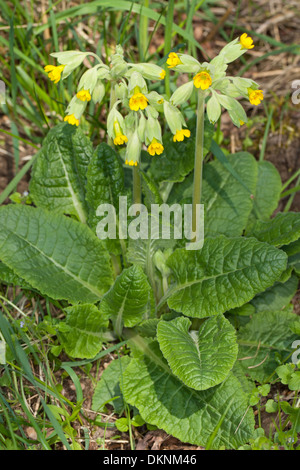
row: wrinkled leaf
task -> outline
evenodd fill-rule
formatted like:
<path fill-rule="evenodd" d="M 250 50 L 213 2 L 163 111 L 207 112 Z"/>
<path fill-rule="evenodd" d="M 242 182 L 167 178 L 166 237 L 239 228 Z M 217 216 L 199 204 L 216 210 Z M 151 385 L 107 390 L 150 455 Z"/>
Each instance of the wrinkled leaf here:
<path fill-rule="evenodd" d="M 261 221 L 257 221 L 250 235 L 256 238 L 261 241 L 266 242 L 272 245 L 279 247 L 283 245 L 287 245 L 298 240 L 300 236 L 300 213 L 290 212 L 284 213 L 278 213 L 272 220 L 265 222 Z"/>
<path fill-rule="evenodd" d="M 108 319 L 102 315 L 96 306 L 92 304 L 84 304 L 65 308 L 67 315 L 65 322 L 61 322 L 59 325 L 60 336 L 64 349 L 69 356 L 75 358 L 94 358 L 101 348 L 103 340 L 103 334 L 106 330 L 108 326 Z"/>
<path fill-rule="evenodd" d="M 82 222 L 86 222 L 87 213 L 87 209 L 85 201 L 85 189 L 87 168 L 91 158 L 92 152 L 92 145 L 90 141 L 83 133 L 80 128 L 66 124 L 60 124 L 50 130 L 44 141 L 34 166 L 30 186 L 30 194 L 35 204 L 40 207 L 65 214 L 75 215 Z"/>
<path fill-rule="evenodd" d="M 190 330 L 191 322 L 188 318 L 180 317 L 168 322 L 166 321 L 159 321 L 157 329 L 157 338 L 161 349 L 173 373 L 186 385 L 196 390 L 204 390 L 219 384 L 227 377 L 235 362 L 238 352 L 238 348 L 235 331 L 229 322 L 221 315 L 219 315 L 208 319 L 200 326 L 199 331 Z"/>
<path fill-rule="evenodd" d="M 166 361 L 163 357 L 155 341 L 144 348 L 144 355 L 134 358 L 126 369 L 123 375 L 123 390 L 125 401 L 138 409 L 140 414 L 147 423 L 157 426 L 182 441 L 201 446 L 205 446 L 214 432 L 216 432 L 211 448 L 217 449 L 224 445 L 228 448 L 236 448 L 249 440 L 254 432 L 254 422 L 252 410 L 248 408 L 248 402 L 247 397 L 242 390 L 238 380 L 232 374 L 221 384 L 204 391 L 196 391 L 183 384 L 177 377 L 173 375 Z"/>
<path fill-rule="evenodd" d="M 273 285 L 286 267 L 287 258 L 285 253 L 264 243 L 258 242 L 254 239 L 233 238 L 229 239 L 222 236 L 214 239 L 207 238 L 202 249 L 197 251 L 188 251 L 184 249 L 178 249 L 170 256 L 167 263 L 173 272 L 174 282 L 161 302 L 167 301 L 170 308 L 189 316 L 201 318 L 224 313 L 230 309 L 238 307 L 249 301 L 258 293 Z"/>
<path fill-rule="evenodd" d="M 123 270 L 116 280 L 114 284 L 108 292 L 104 296 L 100 306 L 101 313 L 112 320 L 116 333 L 120 335 L 124 326 L 127 327 L 132 327 L 139 323 L 144 319 L 151 315 L 152 295 L 152 291 L 146 276 L 140 266 L 134 265 L 129 268 Z"/>
<path fill-rule="evenodd" d="M 82 302 L 93 303 L 100 299 L 112 283 L 112 270 L 109 256 L 102 243 L 90 230 L 87 226 L 60 214 L 47 212 L 43 209 L 26 206 L 7 205 L 0 208 L 0 259 L 18 275 L 24 279 L 43 294 L 56 299 L 65 299 L 73 303 Z"/>

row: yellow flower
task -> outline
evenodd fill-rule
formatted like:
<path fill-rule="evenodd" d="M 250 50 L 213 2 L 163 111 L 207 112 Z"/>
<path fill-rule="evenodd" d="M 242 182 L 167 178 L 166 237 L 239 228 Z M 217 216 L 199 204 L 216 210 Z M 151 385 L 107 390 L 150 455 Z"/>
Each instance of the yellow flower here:
<path fill-rule="evenodd" d="M 73 114 L 65 116 L 64 121 L 68 122 L 69 124 L 78 126 L 79 124 L 79 120 L 74 116 L 76 115 Z"/>
<path fill-rule="evenodd" d="M 48 65 L 44 67 L 45 72 L 49 74 L 48 75 L 49 79 L 55 83 L 57 83 L 59 82 L 61 78 L 61 74 L 63 71 L 65 67 L 65 65 L 56 66 L 50 65 Z"/>
<path fill-rule="evenodd" d="M 91 95 L 88 90 L 84 90 L 84 89 L 80 91 L 76 94 L 77 98 L 81 100 L 82 101 L 90 101 L 91 99 Z"/>
<path fill-rule="evenodd" d="M 115 120 L 113 126 L 115 135 L 114 142 L 115 145 L 123 145 L 123 144 L 128 142 L 128 138 L 123 134 L 119 123 L 117 120 Z"/>
<path fill-rule="evenodd" d="M 154 138 L 153 139 L 150 145 L 149 145 L 147 150 L 150 155 L 154 156 L 155 154 L 159 155 L 163 153 L 164 149 L 163 145 Z"/>
<path fill-rule="evenodd" d="M 182 130 L 177 130 L 175 135 L 173 136 L 173 140 L 174 142 L 178 141 L 183 141 L 184 139 L 184 137 L 190 137 L 191 133 L 190 134 L 190 130 L 186 129 L 180 129 Z"/>
<path fill-rule="evenodd" d="M 164 79 L 166 74 L 165 70 L 162 70 L 162 71 L 159 76 L 162 81 Z"/>
<path fill-rule="evenodd" d="M 255 105 L 259 105 L 261 101 L 262 101 L 264 97 L 263 96 L 263 91 L 261 90 L 254 90 L 250 88 L 248 90 L 249 100 L 251 104 Z"/>
<path fill-rule="evenodd" d="M 137 92 L 131 97 L 129 101 L 129 105 L 130 109 L 134 111 L 138 111 L 139 109 L 144 110 L 148 105 L 148 100 L 141 92 Z"/>
<path fill-rule="evenodd" d="M 240 120 L 239 121 L 240 126 L 244 125 L 244 121 Z"/>
<path fill-rule="evenodd" d="M 212 84 L 212 80 L 210 75 L 208 72 L 204 71 L 197 73 L 193 78 L 194 84 L 196 88 L 200 88 L 203 90 L 207 89 Z"/>
<path fill-rule="evenodd" d="M 167 61 L 166 62 L 168 66 L 168 68 L 171 68 L 182 63 L 179 57 L 175 52 L 171 52 L 168 57 Z"/>
<path fill-rule="evenodd" d="M 123 145 L 123 144 L 128 142 L 128 138 L 124 135 L 123 134 L 119 134 L 119 135 L 115 137 L 114 142 L 115 145 Z"/>
<path fill-rule="evenodd" d="M 126 165 L 133 166 L 137 166 L 137 161 L 134 162 L 133 160 L 128 161 L 127 159 L 125 162 Z"/>
<path fill-rule="evenodd" d="M 246 33 L 245 33 L 241 35 L 240 39 L 240 43 L 242 47 L 242 48 L 247 49 L 252 49 L 254 47 L 253 40 L 250 36 L 248 37 Z"/>

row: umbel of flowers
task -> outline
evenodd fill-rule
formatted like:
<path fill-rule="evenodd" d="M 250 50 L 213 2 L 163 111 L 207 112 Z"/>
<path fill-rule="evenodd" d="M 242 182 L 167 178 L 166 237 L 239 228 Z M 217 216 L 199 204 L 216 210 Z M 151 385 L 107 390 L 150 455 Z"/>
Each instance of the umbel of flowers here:
<path fill-rule="evenodd" d="M 198 100 L 197 109 L 196 140 L 195 147 L 194 181 L 193 188 L 192 231 L 197 231 L 196 218 L 197 207 L 201 202 L 203 156 L 204 122 L 205 103 L 210 122 L 215 123 L 221 115 L 222 107 L 227 110 L 233 123 L 238 127 L 244 124 L 247 120 L 246 112 L 238 99 L 243 98 L 248 99 L 252 105 L 259 105 L 263 98 L 263 92 L 254 80 L 227 75 L 228 64 L 237 59 L 254 46 L 252 38 L 245 33 L 240 37 L 228 43 L 210 63 L 205 62 L 201 63 L 191 56 L 186 54 L 171 52 L 168 57 L 167 62 L 168 67 L 178 72 L 188 73 L 192 74 L 192 79 L 177 89 L 170 98 L 172 106 L 179 106 L 188 100 L 196 87 Z"/>
<path fill-rule="evenodd" d="M 92 53 L 75 51 L 61 52 L 50 54 L 58 60 L 58 66 L 48 65 L 44 68 L 50 79 L 56 83 L 64 79 L 78 67 L 82 66 L 82 61 L 89 55 L 96 57 L 96 65 L 84 72 L 81 77 L 77 87 L 77 92 L 68 105 L 64 120 L 70 124 L 78 126 L 88 102 L 100 103 L 104 97 L 106 88 L 105 81 L 110 81 L 111 86 L 110 103 L 110 109 L 107 119 L 107 130 L 109 138 L 114 145 L 119 146 L 126 144 L 125 163 L 131 166 L 138 166 L 142 147 L 146 146 L 148 152 L 151 156 L 163 154 L 162 133 L 159 116 L 162 112 L 174 136 L 174 141 L 180 141 L 190 136 L 190 131 L 185 129 L 186 125 L 183 115 L 174 105 L 166 101 L 163 96 L 154 91 L 149 92 L 146 80 L 163 80 L 166 74 L 164 69 L 157 65 L 146 63 L 134 64 L 124 61 L 123 50 L 121 46 L 117 46 L 115 54 L 111 56 L 110 66 L 104 64 L 98 56 Z"/>
<path fill-rule="evenodd" d="M 214 59 L 209 63 L 206 62 L 200 63 L 192 56 L 185 54 L 171 52 L 167 60 L 167 65 L 170 69 L 180 72 L 191 73 L 193 76 L 192 80 L 179 87 L 172 95 L 170 101 L 174 106 L 178 106 L 189 100 L 195 87 L 200 90 L 205 98 L 210 97 L 207 101 L 207 112 L 210 122 L 215 123 L 221 115 L 222 107 L 227 110 L 234 124 L 239 127 L 247 121 L 247 117 L 243 107 L 238 100 L 238 98 L 245 98 L 249 100 L 252 105 L 259 105 L 263 98 L 263 92 L 255 81 L 241 77 L 227 76 L 226 71 L 229 63 L 234 61 L 242 55 L 249 49 L 254 48 L 253 41 L 245 32 L 240 38 L 237 38 L 226 45 Z"/>

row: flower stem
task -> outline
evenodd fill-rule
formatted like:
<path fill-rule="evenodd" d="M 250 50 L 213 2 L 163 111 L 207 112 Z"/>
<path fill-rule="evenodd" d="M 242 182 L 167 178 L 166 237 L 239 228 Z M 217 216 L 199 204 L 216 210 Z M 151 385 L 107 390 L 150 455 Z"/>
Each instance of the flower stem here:
<path fill-rule="evenodd" d="M 142 200 L 141 183 L 141 176 L 139 170 L 140 161 L 141 155 L 140 157 L 137 166 L 133 166 L 133 203 L 136 204 L 141 204 Z M 135 129 L 137 129 L 138 125 L 138 116 L 136 112 L 135 114 Z"/>
<path fill-rule="evenodd" d="M 134 204 L 141 204 L 142 200 L 141 197 L 141 177 L 140 175 L 138 166 L 133 166 L 133 200 Z"/>
<path fill-rule="evenodd" d="M 109 112 L 111 111 L 113 107 L 116 102 L 117 98 L 116 99 L 115 87 L 115 83 L 113 82 L 111 82 L 110 98 L 109 107 Z M 108 136 L 108 138 L 107 142 L 109 146 L 113 147 L 113 142 L 112 138 Z"/>
<path fill-rule="evenodd" d="M 204 119 L 205 99 L 205 95 L 200 89 L 198 92 L 197 119 L 196 130 L 195 155 L 194 176 L 193 190 L 192 213 L 192 230 L 195 234 L 197 227 L 197 205 L 201 204 L 202 182 L 203 158 L 204 132 Z"/>

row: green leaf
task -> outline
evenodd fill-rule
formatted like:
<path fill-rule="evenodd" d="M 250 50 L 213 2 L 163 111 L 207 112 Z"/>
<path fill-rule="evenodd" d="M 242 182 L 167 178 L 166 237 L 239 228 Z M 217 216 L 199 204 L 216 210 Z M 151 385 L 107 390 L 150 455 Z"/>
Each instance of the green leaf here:
<path fill-rule="evenodd" d="M 124 195 L 124 174 L 121 162 L 118 155 L 110 146 L 105 143 L 101 143 L 95 150 L 92 156 L 87 172 L 86 199 L 89 206 L 88 224 L 93 230 L 95 232 L 97 224 L 101 218 L 95 214 L 99 205 L 108 203 L 113 205 L 117 210 L 119 206 L 119 196 Z"/>
<path fill-rule="evenodd" d="M 128 419 L 126 418 L 120 418 L 115 421 L 115 424 L 117 428 L 120 432 L 127 432 L 129 428 L 128 425 Z"/>
<path fill-rule="evenodd" d="M 299 282 L 297 275 L 293 275 L 284 283 L 276 282 L 273 286 L 269 288 L 264 292 L 256 296 L 251 302 L 251 303 L 255 308 L 257 312 L 262 311 L 277 311 L 289 305 L 290 302 L 294 296 L 296 294 Z"/>
<path fill-rule="evenodd" d="M 121 390 L 120 389 L 120 382 L 123 373 L 130 362 L 129 356 L 124 356 L 117 359 L 113 360 L 103 372 L 99 382 L 97 382 L 92 401 L 92 410 L 103 412 L 107 403 L 111 403 L 115 409 L 116 413 L 120 415 L 124 409 L 124 403 Z"/>
<path fill-rule="evenodd" d="M 73 303 L 81 302 L 93 303 L 100 299 L 112 283 L 112 270 L 109 256 L 102 243 L 90 230 L 87 226 L 60 214 L 49 212 L 43 209 L 26 206 L 7 205 L 0 208 L 0 259 L 41 293 L 55 299 L 65 299 Z"/>
<path fill-rule="evenodd" d="M 250 221 L 255 221 L 257 218 L 263 220 L 269 219 L 278 206 L 282 188 L 282 184 L 280 176 L 275 166 L 271 162 L 265 161 L 257 162 L 258 170 L 258 177 L 256 187 L 254 194 L 254 207 L 250 216 Z"/>
<path fill-rule="evenodd" d="M 66 352 L 70 357 L 86 359 L 95 357 L 102 347 L 103 338 L 103 334 L 106 330 L 108 326 L 108 319 L 102 315 L 96 306 L 92 304 L 83 304 L 70 307 L 65 309 L 67 316 L 65 322 L 61 322 L 58 328 L 61 341 Z"/>
<path fill-rule="evenodd" d="M 7 266 L 2 262 L 0 262 L 0 282 L 6 284 L 12 284 L 16 286 L 20 286 L 23 288 L 31 289 L 32 288 L 29 283 L 28 283 L 14 272 L 12 269 Z"/>
<path fill-rule="evenodd" d="M 39 207 L 64 214 L 75 215 L 82 222 L 86 222 L 87 212 L 85 201 L 85 189 L 87 168 L 92 154 L 92 145 L 90 141 L 83 133 L 80 129 L 65 123 L 57 126 L 50 130 L 44 141 L 34 165 L 30 186 L 30 194 L 35 204 Z"/>
<path fill-rule="evenodd" d="M 261 241 L 266 242 L 272 245 L 279 247 L 283 245 L 287 245 L 298 240 L 300 236 L 300 213 L 290 212 L 284 213 L 279 213 L 271 220 L 267 222 L 261 221 L 257 221 L 250 235 L 256 238 Z"/>
<path fill-rule="evenodd" d="M 253 156 L 245 151 L 227 156 L 227 160 L 244 184 L 243 186 L 230 171 L 217 160 L 204 165 L 202 202 L 205 209 L 205 230 L 206 236 L 214 236 L 222 234 L 230 237 L 242 235 L 243 231 L 246 226 L 249 216 L 253 208 L 253 201 L 250 196 L 255 192 L 257 177 L 257 165 Z"/>
<path fill-rule="evenodd" d="M 104 296 L 100 306 L 101 313 L 112 320 L 117 335 L 121 335 L 123 327 L 132 327 L 141 322 L 143 319 L 148 318 L 151 313 L 151 306 L 152 302 L 151 297 L 153 295 L 147 277 L 140 266 L 134 265 L 129 268 L 123 270 L 121 274 L 117 278 L 114 284 L 108 292 Z"/>
<path fill-rule="evenodd" d="M 298 338 L 291 330 L 290 327 L 296 321 L 300 323 L 300 319 L 294 313 L 283 310 L 275 312 L 261 312 L 253 315 L 252 319 L 243 327 L 238 331 L 239 355 L 240 362 L 244 369 L 245 373 L 249 374 L 252 379 L 262 383 L 274 372 L 279 363 L 286 359 L 292 353 L 292 342 Z"/>
<path fill-rule="evenodd" d="M 123 391 L 126 402 L 138 408 L 140 414 L 147 423 L 156 426 L 184 442 L 201 446 L 205 446 L 214 432 L 217 431 L 211 446 L 214 449 L 218 449 L 222 446 L 229 448 L 236 448 L 249 440 L 252 436 L 254 429 L 254 422 L 252 410 L 248 408 L 248 402 L 247 397 L 242 390 L 239 381 L 231 374 L 222 384 L 204 391 L 196 391 L 186 386 L 173 374 L 161 353 L 157 343 L 153 342 L 148 346 L 142 343 L 140 339 L 135 338 L 140 347 L 144 347 L 144 355 L 133 359 L 123 374 Z"/>
<path fill-rule="evenodd" d="M 286 254 L 279 250 L 264 243 L 258 242 L 254 239 L 235 238 L 229 239 L 222 236 L 214 239 L 207 238 L 202 249 L 195 251 L 188 251 L 184 249 L 177 249 L 169 258 L 167 263 L 173 272 L 175 282 L 167 292 L 161 303 L 168 302 L 169 307 L 188 316 L 201 318 L 219 314 L 240 306 L 252 299 L 255 295 L 274 284 L 286 266 Z"/>
<path fill-rule="evenodd" d="M 235 362 L 238 352 L 238 348 L 235 331 L 228 320 L 221 315 L 219 315 L 208 319 L 200 326 L 199 331 L 189 330 L 191 326 L 191 322 L 188 318 L 180 317 L 168 322 L 163 320 L 158 323 L 157 332 L 157 338 L 161 349 L 173 373 L 186 385 L 196 390 L 205 390 L 219 384 L 227 377 Z"/>

